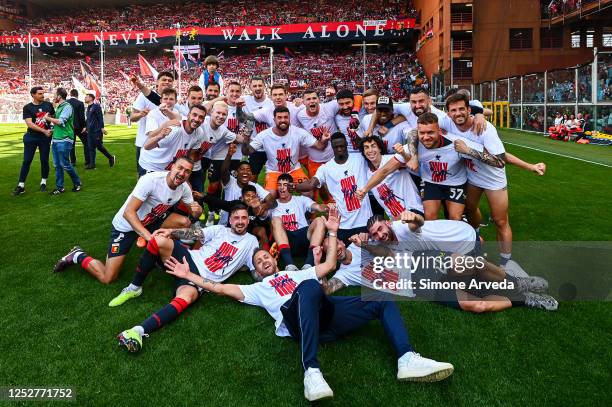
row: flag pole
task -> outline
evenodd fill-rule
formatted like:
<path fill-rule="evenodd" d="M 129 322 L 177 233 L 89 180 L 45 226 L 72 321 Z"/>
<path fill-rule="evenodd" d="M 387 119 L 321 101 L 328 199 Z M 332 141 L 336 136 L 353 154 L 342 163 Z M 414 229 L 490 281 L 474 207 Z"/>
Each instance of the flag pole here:
<path fill-rule="evenodd" d="M 177 23 L 178 33 L 177 37 L 178 41 L 178 60 L 175 55 L 175 59 L 177 59 L 178 75 L 178 92 L 177 103 L 179 99 L 180 100 L 182 95 L 181 90 L 181 63 L 180 59 L 181 47 L 181 40 L 180 23 Z"/>
<path fill-rule="evenodd" d="M 101 104 L 103 112 L 106 110 L 106 95 L 104 81 L 104 62 L 105 58 L 103 30 L 99 33 L 101 34 L 100 39 L 101 39 L 100 44 L 100 70 L 101 92 Z"/>
<path fill-rule="evenodd" d="M 273 47 L 269 47 L 270 51 L 270 85 L 271 87 L 274 83 L 273 74 L 273 55 L 274 51 Z"/>
<path fill-rule="evenodd" d="M 28 46 L 27 50 L 28 60 L 28 81 L 29 87 L 31 90 L 32 86 L 32 50 L 31 37 L 31 33 L 28 32 Z"/>
<path fill-rule="evenodd" d="M 365 94 L 366 88 L 366 43 L 364 39 L 363 44 L 363 63 L 362 61 L 363 69 L 363 91 Z"/>

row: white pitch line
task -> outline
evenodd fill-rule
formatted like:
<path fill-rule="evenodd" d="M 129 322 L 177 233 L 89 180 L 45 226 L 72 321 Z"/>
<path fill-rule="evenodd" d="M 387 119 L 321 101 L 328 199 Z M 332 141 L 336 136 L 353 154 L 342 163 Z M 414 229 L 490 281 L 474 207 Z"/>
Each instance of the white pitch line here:
<path fill-rule="evenodd" d="M 580 158 L 562 154 L 549 151 L 532 147 L 526 146 L 523 145 L 501 140 L 503 141 L 503 143 L 512 145 L 541 152 L 547 153 L 553 155 L 560 156 L 566 158 L 572 159 L 589 163 L 606 167 L 611 168 L 612 168 L 612 165 L 606 164 L 599 162 L 592 161 Z"/>

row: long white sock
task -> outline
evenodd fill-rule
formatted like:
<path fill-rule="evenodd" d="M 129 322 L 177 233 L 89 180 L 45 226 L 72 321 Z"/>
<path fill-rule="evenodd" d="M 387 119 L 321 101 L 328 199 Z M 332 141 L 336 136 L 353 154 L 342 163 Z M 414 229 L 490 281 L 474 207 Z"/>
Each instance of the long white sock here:
<path fill-rule="evenodd" d="M 19 182 L 18 185 L 19 187 L 24 188 L 25 186 L 25 182 Z"/>
<path fill-rule="evenodd" d="M 82 251 L 78 251 L 74 253 L 72 257 L 72 262 L 75 263 L 77 262 L 77 258 L 82 254 L 85 252 Z"/>
<path fill-rule="evenodd" d="M 46 184 L 47 183 L 47 179 L 46 178 L 42 178 L 41 180 L 41 184 Z"/>

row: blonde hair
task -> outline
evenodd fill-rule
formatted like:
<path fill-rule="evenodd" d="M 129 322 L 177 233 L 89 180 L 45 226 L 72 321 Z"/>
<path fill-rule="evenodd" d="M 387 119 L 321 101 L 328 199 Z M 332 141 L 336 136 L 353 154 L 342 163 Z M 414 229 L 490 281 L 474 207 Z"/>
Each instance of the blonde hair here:
<path fill-rule="evenodd" d="M 228 109 L 228 105 L 226 102 L 222 101 L 218 101 L 214 103 L 211 110 L 211 111 L 216 109 L 214 108 L 225 108 L 227 111 Z"/>

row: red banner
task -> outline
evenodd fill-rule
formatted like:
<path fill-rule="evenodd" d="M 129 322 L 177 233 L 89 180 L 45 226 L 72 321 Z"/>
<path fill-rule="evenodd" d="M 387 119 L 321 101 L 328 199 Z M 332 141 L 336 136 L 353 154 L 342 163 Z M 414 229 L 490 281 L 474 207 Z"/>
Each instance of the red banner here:
<path fill-rule="evenodd" d="M 401 20 L 368 20 L 352 22 L 307 23 L 269 26 L 217 27 L 210 28 L 190 27 L 179 30 L 173 29 L 106 32 L 94 32 L 32 35 L 30 41 L 33 47 L 37 48 L 66 47 L 76 47 L 92 42 L 98 44 L 103 41 L 106 46 L 120 46 L 174 43 L 179 35 L 182 41 L 189 41 L 220 44 L 225 43 L 231 44 L 244 43 L 273 43 L 319 41 L 353 41 L 402 37 L 415 27 L 415 19 L 403 19 Z M 28 35 L 22 36 L 0 36 L 0 45 L 12 47 L 26 48 L 28 43 Z"/>

